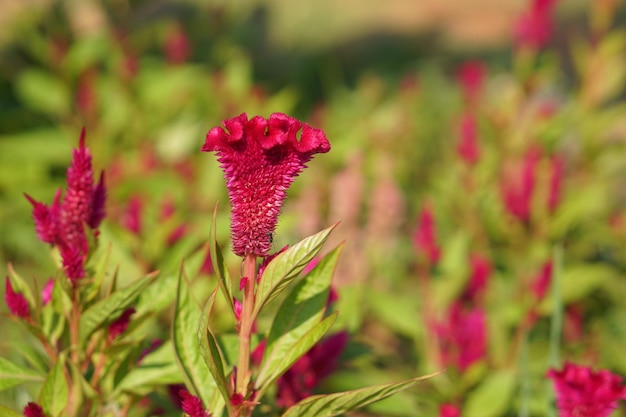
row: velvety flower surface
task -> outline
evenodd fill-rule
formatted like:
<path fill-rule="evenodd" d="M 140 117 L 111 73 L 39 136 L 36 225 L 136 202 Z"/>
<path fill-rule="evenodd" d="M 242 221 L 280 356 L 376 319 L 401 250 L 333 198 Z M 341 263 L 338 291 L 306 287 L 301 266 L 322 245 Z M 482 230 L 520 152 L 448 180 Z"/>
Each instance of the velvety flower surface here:
<path fill-rule="evenodd" d="M 7 276 L 5 287 L 5 300 L 10 312 L 14 315 L 18 317 L 23 318 L 30 316 L 30 310 L 28 302 L 22 293 L 15 293 L 10 280 Z"/>
<path fill-rule="evenodd" d="M 33 402 L 29 402 L 25 407 L 23 411 L 24 416 L 27 417 L 45 417 L 45 415 L 42 408 L 39 404 Z"/>
<path fill-rule="evenodd" d="M 559 417 L 608 417 L 617 406 L 618 400 L 626 398 L 626 388 L 623 384 L 621 377 L 614 374 L 607 370 L 594 371 L 587 367 L 570 363 L 566 363 L 561 371 L 553 369 L 548 372 L 548 377 L 552 379 L 557 399 L 557 407 L 559 411 Z"/>
<path fill-rule="evenodd" d="M 271 248 L 272 237 L 287 190 L 292 182 L 316 153 L 324 153 L 330 151 L 330 144 L 323 132 L 282 113 L 273 113 L 268 119 L 258 116 L 249 119 L 244 112 L 239 116 L 223 121 L 227 131 L 220 127 L 215 127 L 208 132 L 202 151 L 217 153 L 218 159 L 225 174 L 231 207 L 231 230 L 234 253 L 240 256 L 251 254 L 264 257 Z M 301 129 L 300 138 L 296 136 Z"/>
<path fill-rule="evenodd" d="M 198 397 L 194 396 L 185 390 L 180 390 L 179 394 L 182 401 L 181 404 L 182 411 L 190 417 L 210 417 L 210 413 L 207 412 L 204 408 L 202 402 Z"/>

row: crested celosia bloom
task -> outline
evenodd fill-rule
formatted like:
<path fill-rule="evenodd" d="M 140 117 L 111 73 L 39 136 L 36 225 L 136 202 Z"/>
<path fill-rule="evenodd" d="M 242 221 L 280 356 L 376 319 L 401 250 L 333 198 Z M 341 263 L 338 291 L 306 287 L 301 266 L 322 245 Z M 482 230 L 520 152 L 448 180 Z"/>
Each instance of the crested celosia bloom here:
<path fill-rule="evenodd" d="M 10 312 L 15 316 L 22 318 L 30 317 L 30 308 L 28 302 L 23 294 L 15 292 L 10 280 L 7 276 L 5 287 L 5 300 Z"/>
<path fill-rule="evenodd" d="M 514 34 L 516 43 L 520 46 L 535 50 L 543 48 L 549 42 L 552 32 L 553 26 L 552 15 L 556 0 L 530 0 L 530 9 L 520 16 L 515 27 Z"/>
<path fill-rule="evenodd" d="M 179 391 L 179 395 L 181 399 L 181 405 L 182 411 L 190 417 L 210 417 L 210 413 L 205 410 L 201 400 L 197 397 L 191 394 L 187 391 L 183 389 Z"/>
<path fill-rule="evenodd" d="M 621 399 L 626 399 L 626 390 L 621 377 L 614 374 L 607 370 L 594 371 L 587 367 L 566 362 L 562 370 L 551 369 L 548 373 L 548 377 L 553 380 L 553 384 L 556 395 L 559 417 L 608 417 L 617 406 L 617 402 Z"/>
<path fill-rule="evenodd" d="M 56 194 L 53 202 L 49 207 L 42 203 L 36 201 L 28 195 L 25 196 L 33 206 L 33 216 L 38 237 L 44 242 L 52 244 L 59 248 L 66 274 L 73 282 L 85 276 L 84 265 L 88 251 L 88 241 L 85 228 L 89 227 L 97 237 L 97 229 L 105 215 L 106 186 L 104 176 L 102 172 L 98 183 L 94 185 L 90 150 L 85 145 L 85 132 L 83 128 L 78 149 L 73 149 L 73 157 L 71 165 L 67 171 L 67 189 L 63 199 L 60 189 Z"/>
<path fill-rule="evenodd" d="M 419 254 L 423 253 L 430 264 L 435 264 L 439 261 L 441 251 L 436 241 L 436 233 L 434 215 L 432 208 L 429 204 L 425 204 L 422 209 L 419 215 L 417 227 L 413 235 L 413 243 Z"/>
<path fill-rule="evenodd" d="M 38 404 L 33 402 L 29 402 L 24 408 L 23 413 L 25 417 L 45 417 L 44 411 L 43 411 L 42 407 Z"/>
<path fill-rule="evenodd" d="M 249 119 L 245 113 L 239 116 L 223 121 L 226 131 L 221 127 L 215 127 L 208 132 L 205 143 L 201 150 L 207 152 L 216 152 L 227 181 L 227 186 L 231 207 L 231 231 L 234 253 L 240 256 L 249 255 L 266 256 L 271 248 L 272 238 L 287 190 L 292 182 L 316 153 L 324 153 L 330 151 L 330 144 L 323 132 L 282 113 L 273 113 L 268 119 L 258 116 Z M 300 138 L 296 135 L 301 129 Z"/>

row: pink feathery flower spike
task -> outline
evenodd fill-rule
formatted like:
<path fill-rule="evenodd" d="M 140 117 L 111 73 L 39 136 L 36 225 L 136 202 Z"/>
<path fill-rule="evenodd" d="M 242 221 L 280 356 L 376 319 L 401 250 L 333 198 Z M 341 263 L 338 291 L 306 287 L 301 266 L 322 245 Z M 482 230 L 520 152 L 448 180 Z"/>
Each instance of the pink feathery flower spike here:
<path fill-rule="evenodd" d="M 5 300 L 8 308 L 12 315 L 22 318 L 30 317 L 30 308 L 28 302 L 24 296 L 24 295 L 20 293 L 16 293 L 10 281 L 9 277 L 7 277 L 5 287 Z"/>
<path fill-rule="evenodd" d="M 266 256 L 271 248 L 272 237 L 287 190 L 296 177 L 316 153 L 324 153 L 330 151 L 330 145 L 323 131 L 310 126 L 282 113 L 274 113 L 267 119 L 257 116 L 250 119 L 244 114 L 224 121 L 225 130 L 221 127 L 215 127 L 208 132 L 202 151 L 216 153 L 225 175 L 231 206 L 231 231 L 234 253 L 240 256 L 248 255 Z M 296 137 L 301 129 L 300 138 Z"/>
<path fill-rule="evenodd" d="M 44 411 L 43 411 L 42 407 L 38 404 L 33 402 L 29 402 L 24 408 L 23 413 L 25 417 L 45 417 Z"/>
<path fill-rule="evenodd" d="M 441 404 L 439 410 L 439 416 L 437 417 L 460 417 L 460 411 L 458 407 L 452 404 Z"/>
<path fill-rule="evenodd" d="M 210 417 L 210 413 L 207 412 L 204 408 L 202 402 L 198 397 L 194 396 L 185 390 L 180 390 L 179 395 L 182 400 L 182 404 L 181 405 L 182 411 L 190 417 Z"/>
<path fill-rule="evenodd" d="M 467 308 L 457 301 L 450 308 L 448 312 L 448 317 L 442 322 L 435 325 L 435 330 L 439 337 L 442 362 L 443 366 L 455 366 L 462 372 L 478 361 L 485 357 L 486 353 L 487 330 L 486 323 L 486 314 L 482 308 Z"/>
<path fill-rule="evenodd" d="M 514 36 L 516 44 L 522 47 L 526 47 L 534 50 L 538 50 L 546 46 L 549 41 L 552 34 L 553 27 L 552 16 L 556 0 L 530 0 L 530 8 L 525 13 L 521 15 L 516 24 L 514 30 Z"/>
<path fill-rule="evenodd" d="M 560 417 L 608 417 L 617 406 L 617 402 L 621 399 L 626 399 L 626 388 L 623 384 L 621 377 L 606 370 L 593 371 L 588 367 L 566 362 L 562 370 L 551 369 L 547 374 L 548 378 L 552 379 L 557 401 L 556 402 Z"/>
<path fill-rule="evenodd" d="M 536 177 L 536 168 L 542 156 L 542 149 L 536 146 L 532 146 L 526 153 L 522 161 L 517 161 L 510 166 L 506 166 L 501 184 L 501 192 L 505 206 L 509 213 L 521 221 L 526 222 L 530 221 L 533 194 L 535 189 Z"/>
<path fill-rule="evenodd" d="M 437 263 L 440 257 L 441 251 L 436 241 L 436 234 L 434 214 L 432 208 L 429 204 L 425 204 L 422 209 L 419 215 L 417 227 L 413 235 L 413 242 L 418 253 L 424 253 L 429 262 L 433 265 Z"/>

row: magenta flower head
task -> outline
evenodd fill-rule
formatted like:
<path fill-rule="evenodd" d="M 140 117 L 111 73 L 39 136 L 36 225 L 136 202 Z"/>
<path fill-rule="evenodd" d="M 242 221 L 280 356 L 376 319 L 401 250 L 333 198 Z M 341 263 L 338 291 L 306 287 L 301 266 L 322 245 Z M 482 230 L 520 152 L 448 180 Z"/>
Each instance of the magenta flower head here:
<path fill-rule="evenodd" d="M 439 408 L 439 416 L 437 417 L 460 417 L 460 411 L 458 407 L 452 404 L 442 404 Z"/>
<path fill-rule="evenodd" d="M 552 18 L 553 10 L 555 6 L 556 0 L 530 0 L 529 4 L 529 8 L 519 19 L 515 27 L 514 34 L 515 40 L 518 45 L 522 47 L 526 47 L 533 50 L 537 50 L 543 48 L 549 41 L 552 34 L 553 25 Z"/>
<path fill-rule="evenodd" d="M 231 206 L 231 231 L 234 253 L 240 256 L 248 255 L 266 256 L 271 247 L 272 237 L 287 190 L 292 182 L 316 153 L 324 153 L 330 151 L 330 145 L 323 131 L 310 126 L 282 113 L 274 113 L 267 119 L 256 115 L 250 121 L 245 113 L 239 116 L 223 121 L 226 131 L 221 127 L 215 127 L 208 132 L 205 143 L 200 150 L 207 152 L 215 151 L 225 175 Z M 300 138 L 296 137 L 302 128 Z"/>
<path fill-rule="evenodd" d="M 23 413 L 25 417 L 45 417 L 44 411 L 43 411 L 42 407 L 38 404 L 33 402 L 29 402 L 24 408 Z"/>
<path fill-rule="evenodd" d="M 556 394 L 559 417 L 608 417 L 617 406 L 617 400 L 626 399 L 626 388 L 622 382 L 622 378 L 606 370 L 594 372 L 590 368 L 570 363 L 566 363 L 561 371 L 551 369 L 546 376 L 552 380 Z"/>
<path fill-rule="evenodd" d="M 12 315 L 22 318 L 30 317 L 30 308 L 28 302 L 24 296 L 24 295 L 20 293 L 16 293 L 11 283 L 10 279 L 7 276 L 5 287 L 5 300 L 8 308 Z"/>
<path fill-rule="evenodd" d="M 183 412 L 190 417 L 210 417 L 210 413 L 207 412 L 204 408 L 201 400 L 197 397 L 191 394 L 187 391 L 183 389 L 179 391 L 179 395 L 182 401 L 181 406 Z"/>
<path fill-rule="evenodd" d="M 441 250 L 436 241 L 436 227 L 433 209 L 430 204 L 425 204 L 422 209 L 419 215 L 417 228 L 415 230 L 413 234 L 413 243 L 415 248 L 420 256 L 424 256 L 432 266 L 437 263 L 441 254 Z"/>

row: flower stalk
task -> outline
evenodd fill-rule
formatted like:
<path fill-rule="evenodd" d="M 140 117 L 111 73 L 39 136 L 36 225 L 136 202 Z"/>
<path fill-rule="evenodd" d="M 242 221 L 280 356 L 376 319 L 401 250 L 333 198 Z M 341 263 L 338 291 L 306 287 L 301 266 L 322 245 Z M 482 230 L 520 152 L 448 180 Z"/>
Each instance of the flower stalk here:
<path fill-rule="evenodd" d="M 241 316 L 239 338 L 239 356 L 236 379 L 236 393 L 241 394 L 243 398 L 247 398 L 250 375 L 249 369 L 251 352 L 250 347 L 251 337 L 254 319 L 253 314 L 255 302 L 256 264 L 256 255 L 252 254 L 247 254 L 244 259 L 243 273 L 245 278 L 245 285 L 243 289 L 243 306 Z"/>

